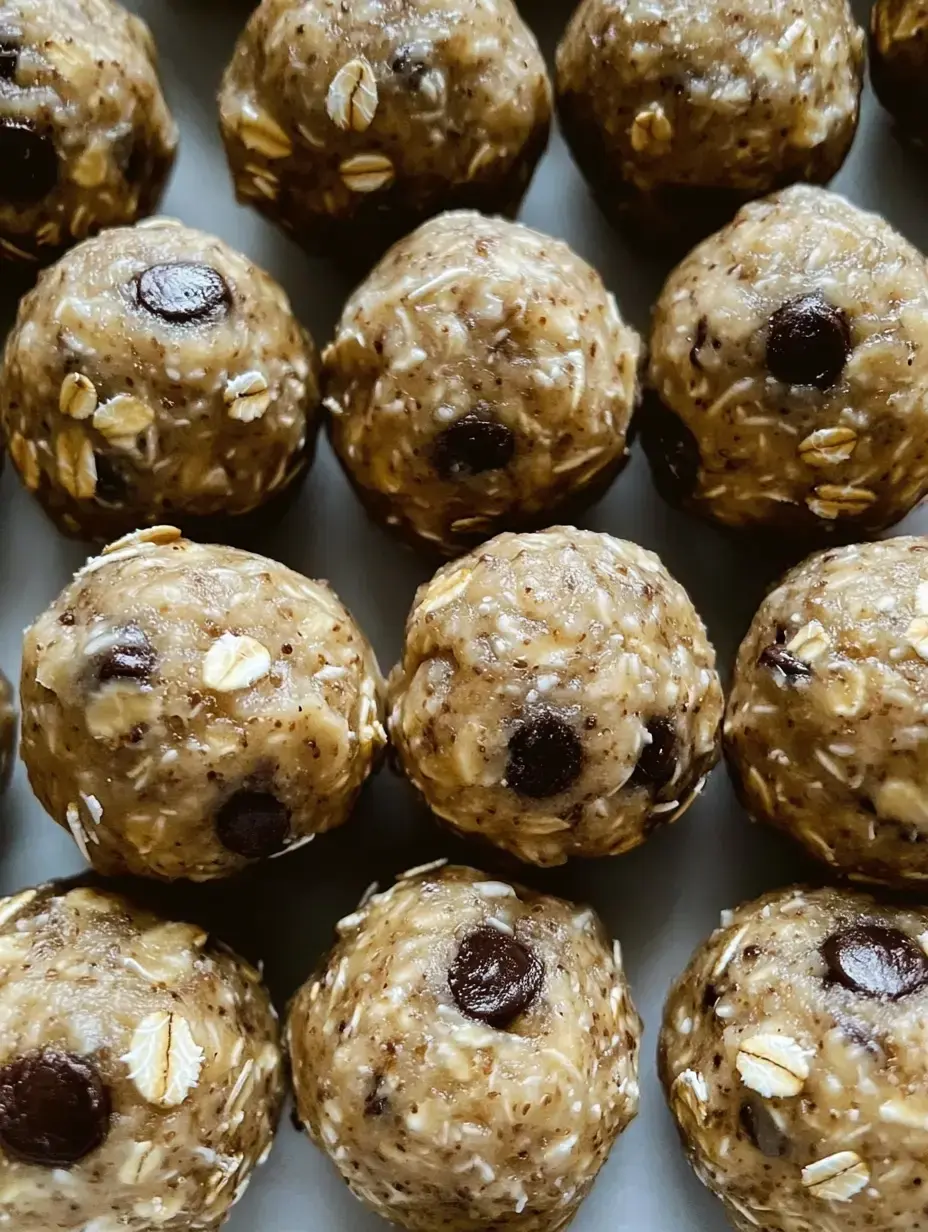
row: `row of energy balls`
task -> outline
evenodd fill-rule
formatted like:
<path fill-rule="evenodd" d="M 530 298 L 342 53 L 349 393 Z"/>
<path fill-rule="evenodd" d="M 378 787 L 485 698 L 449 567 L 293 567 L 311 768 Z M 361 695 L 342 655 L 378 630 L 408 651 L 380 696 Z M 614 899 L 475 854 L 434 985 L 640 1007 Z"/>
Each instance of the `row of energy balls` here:
<path fill-rule="evenodd" d="M 636 1106 L 637 1024 L 620 965 L 593 913 L 462 869 L 428 869 L 403 878 L 340 924 L 341 942 L 294 1002 L 287 1033 L 301 1119 L 364 1200 L 409 1228 L 564 1227 Z M 258 556 L 193 544 L 164 526 L 131 534 L 91 562 L 27 635 L 23 674 L 24 752 L 37 793 L 100 869 L 210 878 L 293 846 L 344 819 L 384 740 L 378 671 L 364 637 L 330 591 Z M 438 814 L 540 863 L 625 849 L 686 808 L 715 759 L 721 701 L 712 650 L 687 596 L 648 552 L 605 536 L 566 529 L 500 538 L 443 570 L 417 597 L 390 692 L 390 727 L 401 763 Z M 108 894 L 41 888 L 1 904 L 0 1186 L 17 1228 L 216 1228 L 270 1144 L 282 1082 L 273 1013 L 255 972 L 191 926 L 158 921 Z M 697 1166 L 742 1228 L 918 1227 L 926 1119 L 920 1064 L 928 919 L 840 891 L 788 892 L 728 918 L 670 997 L 661 1060 L 672 1103 Z M 8 353 L 11 448 L 25 478 L 66 529 L 96 537 L 177 513 L 185 520 L 252 510 L 304 468 L 316 396 L 314 353 L 275 284 L 217 241 L 159 222 L 90 241 L 51 271 L 24 307 Z M 558 243 L 509 225 L 454 215 L 437 221 L 390 255 L 353 300 L 334 348 L 335 423 L 389 416 L 391 443 L 424 406 L 422 442 L 396 454 L 369 443 L 339 449 L 359 488 L 406 532 L 449 551 L 577 493 L 623 456 L 639 349 L 593 272 Z M 796 529 L 833 521 L 868 529 L 893 521 L 922 493 L 916 417 L 924 384 L 925 273 L 917 254 L 883 224 L 827 194 L 799 188 L 749 210 L 681 267 L 668 286 L 669 357 L 713 431 L 693 449 L 680 427 L 650 433 L 658 463 L 690 499 L 724 521 L 767 521 L 763 479 L 748 478 L 761 445 Z M 898 540 L 816 556 L 792 573 L 759 612 L 740 658 L 727 725 L 730 758 L 752 811 L 791 829 L 848 873 L 916 885 L 922 876 L 919 741 L 928 580 L 922 540 Z M 748 515 L 734 518 L 706 459 L 716 438 Z M 813 491 L 793 452 L 842 489 L 877 491 L 873 500 Z M 775 402 L 788 409 L 795 450 L 770 449 Z M 536 466 L 499 498 L 499 476 L 524 464 Z M 655 379 L 663 399 L 685 420 L 687 403 Z M 436 529 L 421 509 L 454 510 Z M 529 390 L 542 428 L 523 414 Z"/>

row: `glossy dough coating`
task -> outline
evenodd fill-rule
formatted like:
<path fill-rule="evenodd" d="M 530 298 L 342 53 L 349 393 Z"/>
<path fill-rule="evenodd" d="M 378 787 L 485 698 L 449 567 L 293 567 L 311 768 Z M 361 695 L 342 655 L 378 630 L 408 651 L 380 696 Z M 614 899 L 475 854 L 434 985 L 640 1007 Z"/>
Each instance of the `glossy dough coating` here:
<path fill-rule="evenodd" d="M 615 301 L 594 269 L 563 243 L 516 223 L 460 212 L 435 219 L 395 246 L 348 301 L 333 344 L 324 353 L 326 403 L 333 444 L 351 480 L 373 515 L 420 543 L 454 555 L 500 530 L 551 521 L 552 510 L 569 499 L 598 495 L 627 458 L 626 435 L 637 398 L 638 335 L 622 321 Z"/>
<path fill-rule="evenodd" d="M 928 880 L 928 754 L 924 738 L 928 691 L 928 538 L 902 537 L 818 553 L 792 570 L 762 604 L 739 651 L 725 724 L 725 748 L 745 805 L 753 815 L 787 830 L 819 858 L 857 878 L 923 887 Z"/>
<path fill-rule="evenodd" d="M 113 0 L 0 0 L 0 43 L 4 49 L 0 78 L 0 257 L 20 262 L 52 259 L 58 251 L 104 228 L 131 222 L 155 209 L 174 160 L 178 135 L 157 80 L 155 46 L 147 25 Z"/>
<path fill-rule="evenodd" d="M 404 770 L 434 812 L 460 830 L 479 835 L 533 863 L 552 866 L 572 856 L 619 854 L 640 844 L 656 825 L 675 820 L 690 805 L 716 760 L 723 702 L 713 649 L 689 597 L 652 552 L 601 533 L 558 527 L 542 533 L 499 536 L 468 556 L 444 567 L 419 591 L 407 622 L 403 658 L 391 675 L 388 705 L 391 740 Z"/>
<path fill-rule="evenodd" d="M 660 1045 L 660 1066 L 670 1105 L 697 1176 L 724 1201 L 729 1219 L 739 1232 L 924 1232 L 928 1225 L 924 1187 L 928 1174 L 928 1113 L 925 1033 L 928 1010 L 928 912 L 883 906 L 867 896 L 834 889 L 808 890 L 797 888 L 772 893 L 722 916 L 722 926 L 700 948 L 668 996 Z"/>
<path fill-rule="evenodd" d="M 0 900 L 0 1199 L 3 1218 L 15 1232 L 215 1232 L 270 1149 L 283 1093 L 276 1016 L 256 970 L 196 926 L 162 920 L 109 893 L 45 885 Z"/>
<path fill-rule="evenodd" d="M 317 357 L 311 338 L 296 320 L 283 289 L 262 270 L 218 239 L 164 218 L 127 228 L 112 230 L 67 253 L 23 300 L 7 342 L 0 379 L 0 408 L 12 458 L 24 482 L 63 531 L 102 541 L 145 524 L 174 519 L 189 522 L 212 515 L 236 517 L 253 511 L 301 477 L 312 455 L 318 402 Z"/>
<path fill-rule="evenodd" d="M 313 582 L 266 558 L 227 548 L 182 541 L 174 528 L 156 528 L 118 541 L 89 563 L 25 635 L 22 679 L 23 755 L 33 789 L 54 820 L 70 829 L 86 857 L 100 871 L 203 880 L 230 874 L 251 861 L 293 848 L 344 822 L 386 739 L 380 721 L 380 677 L 372 650 L 351 616 L 325 583 Z"/>
<path fill-rule="evenodd" d="M 880 101 L 893 115 L 903 133 L 922 145 L 928 140 L 928 2 L 924 0 L 876 0 L 871 16 L 870 65 L 871 81 Z"/>
<path fill-rule="evenodd" d="M 735 3 L 703 0 L 583 0 L 559 47 L 557 83 L 560 117 L 578 163 L 595 188 L 607 213 L 619 217 L 630 214 L 651 231 L 704 234 L 730 217 L 742 202 L 798 180 L 826 183 L 841 166 L 856 132 L 864 59 L 864 34 L 854 21 L 847 0 L 739 0 Z"/>
<path fill-rule="evenodd" d="M 556 1232 L 571 1221 L 616 1139 L 637 1113 L 640 1021 L 630 998 L 618 943 L 612 945 L 593 910 L 490 879 L 474 869 L 432 866 L 404 874 L 389 891 L 373 895 L 337 926 L 341 938 L 317 974 L 304 985 L 292 1004 L 287 1031 L 299 1115 L 312 1138 L 332 1159 L 355 1194 L 387 1219 L 414 1232 L 482 1232 L 489 1227 L 527 1232 Z M 520 1011 L 497 1027 L 461 1007 L 482 1012 L 461 988 L 462 969 L 470 964 L 485 996 L 500 996 Z M 512 988 L 507 959 L 531 964 L 531 987 Z M 492 956 L 502 957 L 504 974 L 489 963 Z"/>
<path fill-rule="evenodd" d="M 679 504 L 730 526 L 767 526 L 811 537 L 872 533 L 901 519 L 928 490 L 928 270 L 923 256 L 884 221 L 826 190 L 797 186 L 743 209 L 732 224 L 697 247 L 671 275 L 656 305 L 651 339 L 650 382 L 663 407 L 650 401 L 642 425 L 643 440 L 662 491 Z"/>
<path fill-rule="evenodd" d="M 347 5 L 337 0 L 262 0 L 240 39 L 220 92 L 221 126 L 239 198 L 255 205 L 310 249 L 349 258 L 381 248 L 430 215 L 449 208 L 477 208 L 493 212 L 515 213 L 548 140 L 552 91 L 538 44 L 511 0 L 362 0 Z"/>

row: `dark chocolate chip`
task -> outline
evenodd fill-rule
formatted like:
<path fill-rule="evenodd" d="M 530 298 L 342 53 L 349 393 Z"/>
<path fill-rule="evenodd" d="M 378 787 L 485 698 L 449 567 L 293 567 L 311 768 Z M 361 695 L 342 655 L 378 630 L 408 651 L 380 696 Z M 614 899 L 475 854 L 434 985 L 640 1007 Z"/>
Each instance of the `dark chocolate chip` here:
<path fill-rule="evenodd" d="M 699 447 L 694 435 L 680 417 L 668 409 L 653 392 L 648 392 L 636 419 L 640 418 L 642 443 L 654 473 L 655 482 L 664 498 L 674 505 L 691 497 L 697 486 L 701 462 Z"/>
<path fill-rule="evenodd" d="M 59 157 L 50 133 L 38 129 L 31 123 L 6 117 L 0 120 L 0 200 L 21 207 L 37 204 L 55 188 L 59 175 Z"/>
<path fill-rule="evenodd" d="M 197 323 L 215 319 L 227 312 L 231 302 L 231 293 L 225 279 L 212 267 L 201 263 L 175 262 L 150 267 L 140 275 L 137 281 L 138 301 L 145 310 L 165 321 L 175 324 Z"/>
<path fill-rule="evenodd" d="M 98 502 L 109 505 L 119 505 L 125 502 L 130 492 L 130 482 L 128 476 L 120 463 L 108 455 L 97 452 L 94 457 L 97 478 L 94 496 Z"/>
<path fill-rule="evenodd" d="M 637 763 L 628 781 L 629 785 L 634 786 L 652 785 L 663 786 L 672 779 L 676 769 L 677 741 L 676 726 L 668 716 L 655 716 L 646 725 L 651 740 L 642 750 Z"/>
<path fill-rule="evenodd" d="M 699 353 L 706 341 L 708 336 L 708 320 L 706 316 L 701 316 L 698 321 L 696 331 L 694 343 L 689 352 L 690 364 L 699 370 L 702 370 L 702 365 L 699 358 Z"/>
<path fill-rule="evenodd" d="M 582 744 L 573 727 L 557 715 L 545 712 L 522 721 L 509 740 L 505 785 L 522 796 L 540 799 L 556 795 L 566 790 L 580 776 L 584 757 Z"/>
<path fill-rule="evenodd" d="M 786 1154 L 789 1144 L 789 1140 L 776 1124 L 770 1111 L 760 1099 L 750 1098 L 741 1104 L 739 1119 L 741 1127 L 754 1146 L 767 1158 L 779 1158 Z"/>
<path fill-rule="evenodd" d="M 391 71 L 402 79 L 406 85 L 412 88 L 418 88 L 429 70 L 429 65 L 423 51 L 415 47 L 407 46 L 399 49 L 391 62 Z"/>
<path fill-rule="evenodd" d="M 448 980 L 454 1000 L 464 1014 L 494 1027 L 504 1028 L 533 1004 L 540 991 L 545 970 L 534 952 L 513 937 L 491 926 L 480 926 L 463 939 L 449 971 Z"/>
<path fill-rule="evenodd" d="M 790 683 L 795 683 L 801 680 L 811 678 L 812 668 L 779 643 L 774 643 L 767 646 L 760 655 L 758 661 L 759 665 L 779 673 Z"/>
<path fill-rule="evenodd" d="M 119 640 L 105 651 L 98 661 L 97 678 L 102 683 L 116 679 L 143 682 L 149 679 L 156 661 L 156 653 L 145 632 L 136 625 L 128 625 L 119 631 Z"/>
<path fill-rule="evenodd" d="M 215 826 L 219 840 L 226 849 L 249 859 L 266 858 L 282 850 L 289 835 L 290 811 L 270 792 L 244 789 L 237 792 L 222 805 L 216 816 Z"/>
<path fill-rule="evenodd" d="M 93 1062 L 69 1053 L 49 1048 L 20 1055 L 0 1068 L 0 1145 L 9 1156 L 28 1163 L 48 1167 L 67 1167 L 80 1161 L 100 1146 L 107 1135 L 110 1115 L 110 1095 Z"/>
<path fill-rule="evenodd" d="M 383 1115 L 389 1107 L 389 1101 L 382 1088 L 383 1078 L 382 1073 L 375 1073 L 372 1078 L 368 1092 L 365 1098 L 364 1109 L 364 1115 L 368 1117 L 377 1117 Z"/>
<path fill-rule="evenodd" d="M 852 351 L 850 325 L 845 312 L 832 305 L 819 291 L 788 301 L 773 313 L 769 320 L 766 353 L 767 368 L 777 380 L 790 385 L 809 385 L 824 390 L 834 385 L 840 376 Z"/>
<path fill-rule="evenodd" d="M 505 425 L 494 420 L 480 418 L 474 414 L 468 414 L 452 424 L 436 438 L 433 448 L 433 462 L 440 476 L 445 479 L 457 479 L 501 469 L 508 465 L 515 451 L 515 439 L 511 430 Z"/>
<path fill-rule="evenodd" d="M 0 37 L 0 79 L 8 81 L 15 81 L 20 55 L 20 46 L 18 42 L 8 37 Z"/>
<path fill-rule="evenodd" d="M 914 940 L 899 930 L 875 924 L 866 924 L 846 928 L 829 936 L 821 947 L 821 954 L 826 964 L 828 982 L 837 983 L 863 996 L 895 1000 L 918 991 L 928 985 L 928 956 Z"/>

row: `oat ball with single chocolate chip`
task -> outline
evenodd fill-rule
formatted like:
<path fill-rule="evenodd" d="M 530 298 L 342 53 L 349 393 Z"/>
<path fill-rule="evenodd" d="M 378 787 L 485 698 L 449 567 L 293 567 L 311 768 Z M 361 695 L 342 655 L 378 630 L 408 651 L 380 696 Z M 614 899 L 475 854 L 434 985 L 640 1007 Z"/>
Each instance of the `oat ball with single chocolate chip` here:
<path fill-rule="evenodd" d="M 0 1223 L 18 1232 L 116 1232 L 217 1230 L 271 1148 L 283 1088 L 276 1016 L 257 970 L 195 926 L 161 919 L 114 894 L 44 885 L 0 900 Z"/>
<path fill-rule="evenodd" d="M 864 33 L 855 22 L 847 0 L 723 0 L 583 0 L 559 46 L 557 88 L 560 119 L 576 159 L 608 216 L 618 222 L 631 221 L 653 241 L 691 242 L 729 220 L 741 203 L 796 181 L 827 183 L 842 165 L 857 128 L 864 67 Z"/>
<path fill-rule="evenodd" d="M 403 658 L 391 674 L 388 703 L 390 732 L 400 764 L 432 810 L 456 829 L 485 838 L 528 862 L 554 866 L 573 856 L 617 855 L 640 844 L 657 825 L 676 820 L 690 805 L 716 761 L 723 702 L 712 645 L 690 599 L 653 553 L 605 534 L 558 526 L 545 532 L 502 535 L 441 570 L 418 593 L 407 622 Z"/>
<path fill-rule="evenodd" d="M 220 92 L 221 127 L 239 198 L 254 205 L 311 250 L 352 260 L 371 256 L 433 214 L 455 207 L 515 214 L 548 140 L 552 92 L 540 48 L 511 0 L 372 0 L 360 5 L 331 0 L 261 0 L 240 39 Z"/>
<path fill-rule="evenodd" d="M 98 871 L 205 880 L 228 875 L 252 862 L 283 853 L 344 822 L 386 739 L 381 722 L 380 677 L 372 649 L 351 616 L 326 583 L 310 581 L 271 560 L 235 549 L 194 544 L 168 526 L 126 536 L 92 559 L 25 635 L 22 676 L 22 753 L 33 789 L 51 816 L 70 831 L 86 857 Z"/>
<path fill-rule="evenodd" d="M 774 892 L 722 915 L 722 926 L 700 947 L 667 998 L 659 1057 L 662 1081 L 685 1148 L 698 1178 L 722 1200 L 733 1227 L 747 1232 L 925 1232 L 925 1185 L 928 1180 L 928 1068 L 925 1036 L 928 1013 L 928 911 L 884 905 L 865 895 L 838 889 L 794 888 Z"/>
<path fill-rule="evenodd" d="M 260 268 L 218 239 L 160 217 L 131 228 L 112 230 L 77 247 L 42 275 L 35 289 L 22 300 L 0 369 L 0 411 L 12 458 L 25 484 L 63 531 L 101 542 L 144 525 L 173 520 L 205 536 L 237 527 L 295 492 L 313 456 L 318 399 L 317 357 L 311 338 L 296 320 L 283 289 Z"/>
<path fill-rule="evenodd" d="M 671 274 L 655 308 L 650 355 L 650 395 L 642 414 L 642 436 L 659 488 L 671 501 L 731 527 L 771 528 L 801 538 L 853 537 L 875 532 L 903 518 L 928 491 L 928 270 L 924 256 L 880 218 L 823 189 L 797 186 L 742 209 L 732 224 L 697 247 Z"/>
<path fill-rule="evenodd" d="M 438 863 L 402 875 L 391 889 L 368 898 L 337 926 L 340 940 L 293 1001 L 286 1033 L 300 1119 L 314 1142 L 330 1156 L 355 1195 L 391 1222 L 413 1232 L 484 1232 L 489 1228 L 528 1232 L 557 1232 L 571 1222 L 614 1142 L 637 1113 L 640 1021 L 631 1000 L 619 949 L 591 909 L 491 879 L 473 869 Z"/>
<path fill-rule="evenodd" d="M 156 70 L 156 51 L 147 25 L 113 0 L 0 0 L 0 259 L 27 262 L 50 260 L 61 250 L 104 228 L 131 222 L 155 209 L 173 163 L 178 132 L 163 98 Z"/>
<path fill-rule="evenodd" d="M 924 738 L 928 699 L 928 537 L 903 537 L 831 550 L 813 556 L 789 572 L 760 607 L 739 652 L 725 722 L 725 748 L 744 805 L 757 818 L 776 825 L 802 842 L 812 854 L 852 877 L 921 889 L 928 885 L 928 749 Z"/>
<path fill-rule="evenodd" d="M 877 0 L 871 14 L 870 65 L 871 81 L 881 103 L 892 115 L 902 133 L 921 146 L 928 142 L 928 0 Z"/>
<path fill-rule="evenodd" d="M 453 556 L 500 530 L 550 523 L 553 511 L 568 502 L 584 505 L 599 496 L 625 462 L 627 431 L 636 400 L 640 338 L 624 321 L 598 273 L 564 244 L 519 224 L 459 211 L 434 220 L 394 247 L 347 302 L 334 342 L 323 355 L 331 439 L 347 474 L 373 516 L 415 542 Z"/>

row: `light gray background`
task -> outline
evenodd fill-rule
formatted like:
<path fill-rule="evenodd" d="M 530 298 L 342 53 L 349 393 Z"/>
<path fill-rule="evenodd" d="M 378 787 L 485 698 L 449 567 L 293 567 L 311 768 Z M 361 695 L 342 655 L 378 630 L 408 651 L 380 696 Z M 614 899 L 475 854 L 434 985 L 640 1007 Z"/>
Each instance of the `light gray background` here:
<path fill-rule="evenodd" d="M 645 847 L 618 860 L 579 864 L 551 873 L 522 872 L 525 881 L 593 903 L 622 942 L 636 1001 L 645 1019 L 641 1115 L 621 1140 L 573 1227 L 578 1232 L 720 1232 L 726 1226 L 716 1202 L 700 1188 L 683 1160 L 655 1078 L 654 1051 L 663 995 L 701 937 L 717 923 L 720 909 L 790 880 L 818 876 L 781 838 L 748 825 L 720 768 L 703 796 L 678 825 L 654 836 Z M 332 926 L 372 881 L 441 854 L 488 864 L 486 855 L 451 840 L 422 814 L 405 788 L 386 770 L 367 793 L 357 816 L 343 829 L 251 875 L 222 884 L 166 890 L 136 883 L 131 891 L 168 910 L 208 924 L 253 960 L 261 959 L 280 1008 L 330 941 Z M 160 48 L 164 86 L 182 129 L 181 155 L 164 211 L 222 236 L 279 277 L 320 346 L 328 340 L 349 287 L 337 270 L 309 259 L 268 225 L 234 202 L 216 127 L 215 94 L 221 72 L 251 6 L 244 0 L 129 0 L 129 6 L 149 20 Z M 416 586 L 431 570 L 367 522 L 324 444 L 299 504 L 262 550 L 306 574 L 329 578 L 371 636 L 385 671 L 398 655 L 404 618 Z M 786 560 L 758 559 L 757 552 L 664 507 L 651 486 L 644 460 L 636 449 L 633 463 L 585 523 L 654 548 L 689 590 L 708 625 L 725 674 L 756 605 Z M 376 1232 L 387 1227 L 354 1201 L 326 1160 L 283 1119 L 277 1145 L 228 1225 L 231 1232 Z M 643 330 L 667 266 L 636 253 L 609 231 L 557 134 L 524 206 L 524 221 L 567 240 L 600 269 L 627 317 Z M 68 580 L 87 552 L 57 536 L 7 467 L 0 485 L 0 594 L 3 598 L 0 662 L 12 680 L 18 675 L 21 631 Z M 880 210 L 916 243 L 928 248 L 928 169 L 898 147 L 868 88 L 861 129 L 852 156 L 835 186 L 862 205 Z M 20 767 L 0 813 L 0 893 L 83 868 L 72 839 L 43 815 Z M 571 9 L 570 0 L 523 0 L 521 6 L 550 58 Z M 922 513 L 904 523 L 904 530 L 928 529 Z"/>

